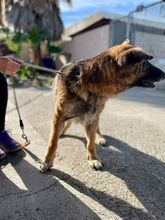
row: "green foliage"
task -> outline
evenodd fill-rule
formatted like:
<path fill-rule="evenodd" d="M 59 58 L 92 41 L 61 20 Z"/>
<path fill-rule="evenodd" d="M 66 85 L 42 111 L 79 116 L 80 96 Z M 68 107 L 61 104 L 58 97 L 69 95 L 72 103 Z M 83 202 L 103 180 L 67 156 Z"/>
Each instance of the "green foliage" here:
<path fill-rule="evenodd" d="M 12 39 L 13 42 L 19 44 L 17 43 L 27 42 L 28 40 L 28 35 L 24 34 L 20 32 L 14 32 L 11 39 Z"/>
<path fill-rule="evenodd" d="M 38 31 L 37 27 L 34 24 L 30 32 L 27 34 L 20 32 L 12 32 L 8 29 L 10 28 L 2 27 L 0 29 L 0 40 L 1 40 L 5 41 L 11 51 L 15 52 L 18 57 L 23 43 L 25 42 L 30 44 L 34 47 L 36 47 L 40 46 L 42 42 L 46 39 L 47 39 L 48 33 L 47 31 Z M 59 45 L 58 41 L 56 42 L 49 42 L 48 45 L 48 50 L 50 54 L 56 54 L 61 52 L 61 49 Z"/>
<path fill-rule="evenodd" d="M 17 57 L 19 55 L 20 49 L 21 49 L 19 44 L 14 43 L 11 38 L 7 38 L 9 39 L 6 39 L 6 44 L 7 44 L 9 49 L 15 53 L 16 53 Z"/>
<path fill-rule="evenodd" d="M 23 81 L 24 80 L 31 80 L 35 79 L 38 75 L 38 73 L 33 69 L 29 67 L 25 66 L 23 67 L 19 70 L 17 76 L 18 74 L 19 79 Z"/>
<path fill-rule="evenodd" d="M 0 40 L 5 41 L 11 51 L 13 51 L 19 58 L 20 51 L 23 43 L 25 43 L 25 42 L 30 44 L 34 47 L 36 47 L 40 46 L 43 41 L 47 38 L 47 32 L 45 31 L 39 32 L 36 27 L 34 25 L 28 35 L 21 32 L 12 32 L 7 28 L 1 27 L 0 30 Z M 51 77 L 47 77 L 43 78 L 42 77 L 37 71 L 31 68 L 24 66 L 18 71 L 18 73 L 16 77 L 12 77 L 11 80 L 12 82 L 18 84 L 22 83 L 26 84 L 44 86 L 50 86 L 52 79 Z M 60 48 L 56 45 L 52 43 L 53 44 L 48 44 L 48 49 L 49 53 L 57 53 L 61 52 Z"/>
<path fill-rule="evenodd" d="M 20 32 L 14 32 L 13 34 L 12 32 L 10 38 L 7 39 L 6 42 L 10 49 L 15 52 L 18 57 L 22 46 L 22 43 L 27 42 L 28 42 L 28 35 L 25 34 Z"/>
<path fill-rule="evenodd" d="M 12 77 L 11 79 L 14 84 L 26 83 L 30 83 L 38 77 L 38 73 L 33 69 L 26 66 L 22 66 L 24 67 L 21 67 L 19 71 L 18 70 L 17 75 L 16 77 Z"/>
<path fill-rule="evenodd" d="M 38 31 L 38 30 L 37 28 L 34 24 L 30 32 L 29 33 L 28 38 L 29 36 L 29 39 L 33 46 L 37 46 L 36 47 L 40 45 L 42 41 L 46 39 L 47 35 L 47 32 L 45 31 Z"/>
<path fill-rule="evenodd" d="M 47 31 L 38 31 L 36 26 L 34 24 L 30 32 L 27 34 L 20 32 L 12 32 L 7 28 L 3 28 L 5 27 L 0 28 L 0 40 L 4 40 L 12 51 L 13 51 L 18 55 L 20 51 L 23 42 L 28 42 L 34 47 L 38 47 L 42 42 L 42 41 L 46 39 L 48 34 Z"/>
<path fill-rule="evenodd" d="M 20 55 L 19 54 L 21 47 L 22 43 L 27 41 L 28 40 L 28 36 L 20 32 L 12 32 L 7 28 L 3 27 L 1 28 L 0 29 L 0 39 L 4 41 L 5 41 L 8 46 L 10 50 L 16 53 L 16 55 Z"/>
<path fill-rule="evenodd" d="M 7 37 L 8 36 L 10 32 L 9 28 L 5 27 L 1 27 L 0 29 L 0 33 L 1 37 Z"/>
<path fill-rule="evenodd" d="M 50 54 L 56 53 L 54 54 L 56 54 L 61 52 L 61 48 L 57 46 L 51 45 L 49 43 L 48 50 Z"/>
<path fill-rule="evenodd" d="M 41 75 L 33 69 L 29 67 L 25 66 L 23 66 L 18 72 L 16 77 L 11 77 L 10 79 L 13 84 L 18 85 L 22 84 L 30 86 L 38 86 L 43 87 L 41 86 L 46 86 L 50 87 L 51 86 L 54 79 L 54 77 L 47 76 Z"/>

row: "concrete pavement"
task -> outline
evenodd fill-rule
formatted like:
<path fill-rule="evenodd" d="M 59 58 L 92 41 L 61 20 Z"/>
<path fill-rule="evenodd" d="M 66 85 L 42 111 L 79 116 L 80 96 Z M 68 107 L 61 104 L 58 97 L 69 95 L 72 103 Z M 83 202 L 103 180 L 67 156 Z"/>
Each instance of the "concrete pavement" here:
<path fill-rule="evenodd" d="M 0 198 L 0 220 L 6 220 L 10 219 L 15 220 L 55 220 L 57 219 L 62 220 L 101 219 L 105 220 L 128 219 L 134 220 L 157 219 L 161 220 L 165 219 L 165 155 L 164 151 L 165 145 L 165 91 L 157 90 L 155 91 L 138 88 L 134 88 L 119 97 L 115 98 L 109 100 L 101 117 L 100 123 L 102 131 L 108 141 L 108 146 L 104 148 L 97 146 L 97 150 L 105 166 L 103 171 L 94 171 L 87 165 L 84 133 L 81 126 L 75 125 L 70 128 L 66 136 L 59 141 L 59 146 L 53 169 L 45 175 L 38 172 L 39 164 L 35 162 L 41 158 L 45 150 L 48 137 L 51 114 L 53 108 L 52 93 L 51 89 L 41 88 L 17 88 L 17 93 L 20 109 L 25 125 L 26 132 L 31 140 L 31 145 L 24 151 L 9 155 L 4 161 L 0 162 L 1 167 L 0 174 L 0 187 L 1 191 Z M 7 118 L 7 128 L 11 128 L 14 137 L 21 141 L 21 132 L 19 128 L 17 114 L 15 110 L 13 96 L 10 88 L 10 93 Z"/>

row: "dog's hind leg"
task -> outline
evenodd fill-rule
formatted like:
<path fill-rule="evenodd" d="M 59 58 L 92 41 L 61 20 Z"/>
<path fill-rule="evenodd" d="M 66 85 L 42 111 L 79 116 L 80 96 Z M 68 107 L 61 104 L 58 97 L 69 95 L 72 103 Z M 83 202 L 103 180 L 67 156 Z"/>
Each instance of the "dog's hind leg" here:
<path fill-rule="evenodd" d="M 98 127 L 96 131 L 96 143 L 102 146 L 106 146 L 107 142 L 105 138 L 103 136 L 100 131 L 99 124 Z"/>
<path fill-rule="evenodd" d="M 70 120 L 66 121 L 63 125 L 63 126 L 60 131 L 60 137 L 62 137 L 66 132 L 70 126 L 71 126 L 72 122 L 73 121 Z"/>
<path fill-rule="evenodd" d="M 88 160 L 89 164 L 92 168 L 97 170 L 102 169 L 102 162 L 101 164 L 100 160 L 96 154 L 95 141 L 95 135 L 97 127 L 97 121 L 96 121 L 91 124 L 86 124 L 85 128 L 87 141 L 87 149 L 88 153 L 87 151 Z"/>
<path fill-rule="evenodd" d="M 53 162 L 54 160 L 57 147 L 58 137 L 59 139 L 60 130 L 63 124 L 63 117 L 61 112 L 57 110 L 53 115 L 52 126 L 49 139 L 47 151 L 43 161 L 41 165 L 40 170 L 42 173 L 46 172 L 49 168 L 53 166 Z"/>

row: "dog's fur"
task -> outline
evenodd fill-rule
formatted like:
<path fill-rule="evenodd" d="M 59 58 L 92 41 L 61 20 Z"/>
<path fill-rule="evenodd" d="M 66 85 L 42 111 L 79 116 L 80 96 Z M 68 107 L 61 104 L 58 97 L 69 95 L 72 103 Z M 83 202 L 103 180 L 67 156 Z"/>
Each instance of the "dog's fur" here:
<path fill-rule="evenodd" d="M 153 82 L 158 81 L 165 78 L 165 74 L 159 69 L 152 65 L 147 61 L 153 57 L 148 55 L 140 48 L 135 47 L 126 41 L 121 44 L 117 45 L 93 58 L 86 60 L 81 60 L 74 63 L 71 63 L 61 69 L 61 74 L 58 74 L 56 78 L 55 95 L 55 108 L 53 116 L 52 125 L 47 151 L 47 152 L 41 167 L 41 172 L 44 172 L 52 166 L 57 146 L 58 139 L 60 135 L 64 134 L 74 120 L 83 124 L 86 132 L 87 144 L 87 154 L 89 163 L 93 169 L 102 169 L 102 164 L 96 153 L 95 146 L 95 137 L 97 142 L 102 145 L 106 144 L 106 141 L 100 132 L 98 122 L 99 124 L 99 116 L 103 109 L 106 101 L 110 97 L 118 94 L 135 85 L 146 87 L 152 87 L 154 86 Z"/>

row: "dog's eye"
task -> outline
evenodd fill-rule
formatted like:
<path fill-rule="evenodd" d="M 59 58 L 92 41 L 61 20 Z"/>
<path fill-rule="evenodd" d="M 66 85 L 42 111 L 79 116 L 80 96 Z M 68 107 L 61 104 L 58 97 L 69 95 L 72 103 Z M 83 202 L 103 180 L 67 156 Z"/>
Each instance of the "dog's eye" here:
<path fill-rule="evenodd" d="M 149 68 L 149 62 L 146 60 L 144 60 L 143 65 L 143 71 L 145 74 L 145 76 L 148 72 Z"/>
<path fill-rule="evenodd" d="M 148 61 L 146 60 L 144 60 L 143 64 L 143 68 L 144 67 L 147 69 L 149 65 Z"/>

